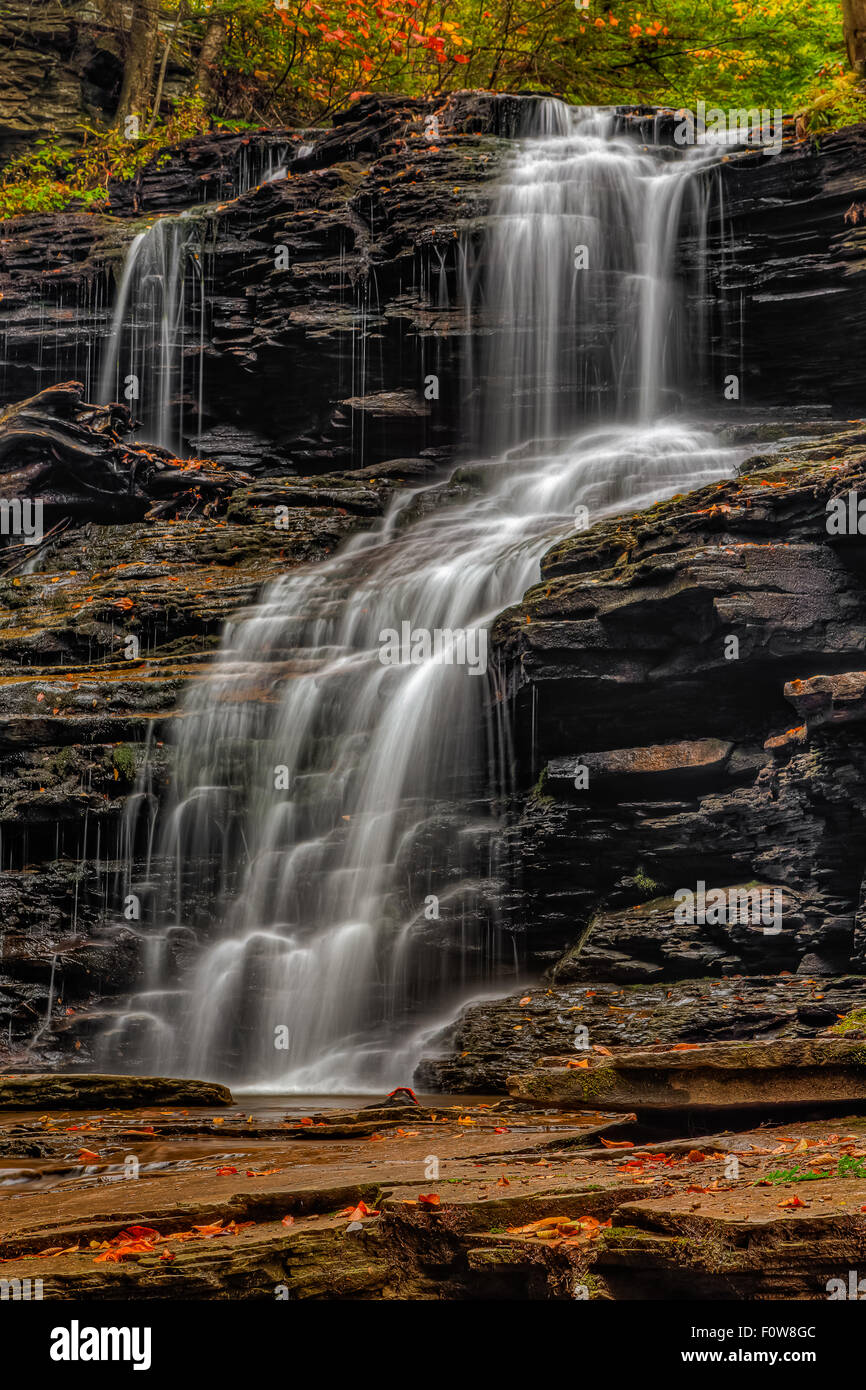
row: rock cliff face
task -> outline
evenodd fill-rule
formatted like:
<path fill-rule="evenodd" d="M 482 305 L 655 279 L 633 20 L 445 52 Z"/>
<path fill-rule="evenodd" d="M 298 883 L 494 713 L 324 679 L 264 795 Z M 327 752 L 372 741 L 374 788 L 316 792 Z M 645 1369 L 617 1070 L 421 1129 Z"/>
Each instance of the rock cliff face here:
<path fill-rule="evenodd" d="M 456 444 L 470 389 L 463 372 L 466 347 L 498 329 L 494 314 L 465 315 L 467 267 L 482 271 L 491 190 L 520 130 L 528 128 L 537 100 L 465 92 L 441 102 L 364 97 L 329 130 L 200 137 L 130 183 L 110 188 L 111 214 L 26 217 L 0 228 L 0 400 L 13 402 L 59 380 L 81 379 L 93 400 L 125 250 L 153 216 L 208 204 L 197 231 L 208 304 L 202 339 L 197 325 L 183 347 L 190 382 L 203 358 L 202 418 L 194 390 L 179 398 L 188 445 L 217 459 L 298 472 L 369 464 L 433 445 Z M 737 374 L 742 402 L 856 414 L 860 388 L 858 364 L 865 352 L 866 128 L 857 127 L 812 144 L 788 142 L 779 157 L 740 151 L 707 178 L 711 212 L 707 241 L 685 234 L 680 271 L 695 287 L 695 313 L 713 299 L 717 310 L 706 319 L 706 360 L 692 387 L 723 409 L 726 376 Z M 290 177 L 250 188 L 285 158 Z M 428 375 L 440 378 L 436 404 L 423 399 Z M 809 316 L 811 351 L 801 350 L 803 315 Z"/>
<path fill-rule="evenodd" d="M 811 1033 L 858 1003 L 865 964 L 861 888 L 866 860 L 864 595 L 861 539 L 828 534 L 825 508 L 831 496 L 866 487 L 866 429 L 829 416 L 854 414 L 866 344 L 864 221 L 850 209 L 866 199 L 863 128 L 769 158 L 745 152 L 721 167 L 724 198 L 707 244 L 706 275 L 723 308 L 711 345 L 708 396 L 720 416 L 724 374 L 741 374 L 745 406 L 720 422 L 753 456 L 741 478 L 574 536 L 546 557 L 541 583 L 495 629 L 520 774 L 507 858 L 520 869 L 506 898 L 503 924 L 530 973 L 550 972 L 542 988 L 468 1011 L 442 1046 L 457 1055 L 425 1065 L 424 1081 L 461 1089 L 488 1089 L 541 1053 L 569 1049 L 578 1020 L 598 1043 Z M 222 623 L 287 566 L 318 558 L 381 515 L 396 487 L 447 475 L 470 390 L 461 367 L 468 337 L 492 331 L 482 314 L 468 321 L 459 292 L 466 263 L 481 254 L 492 185 L 533 101 L 465 93 L 440 104 L 370 98 L 328 131 L 208 137 L 178 150 L 164 167 L 111 190 L 112 214 L 20 218 L 0 237 L 3 400 L 78 379 L 75 410 L 92 398 L 124 250 L 152 216 L 204 203 L 202 251 L 208 294 L 202 417 L 192 396 L 182 402 L 188 438 L 199 435 L 216 495 L 177 479 L 176 461 L 149 449 L 118 504 L 82 503 L 40 546 L 3 553 L 0 580 L 0 742 L 3 934 L 0 999 L 12 1025 L 3 1041 L 16 1061 L 86 1059 L 105 999 L 135 984 L 141 943 L 121 914 L 124 818 L 150 730 L 155 792 L 172 773 L 158 747 L 188 683 L 212 654 Z M 672 894 L 697 884 L 781 893 L 781 931 L 736 923 L 676 923 Z M 70 490 L 46 439 L 27 456 L 43 478 Z M 285 154 L 291 177 L 239 191 Z M 113 460 L 126 484 L 132 464 L 114 416 Z M 690 274 L 698 248 L 686 238 L 682 266 Z M 423 396 L 428 375 L 439 377 L 439 399 Z M 275 248 L 287 249 L 288 270 L 275 270 Z M 588 771 L 586 788 L 574 786 L 578 762 Z"/>
<path fill-rule="evenodd" d="M 503 1078 L 513 1060 L 571 1048 L 582 1024 L 593 1043 L 674 1041 L 808 1033 L 831 1025 L 863 997 L 866 725 L 866 591 L 862 535 L 834 533 L 834 506 L 866 492 L 866 429 L 859 423 L 820 439 L 787 438 L 780 448 L 746 460 L 740 476 L 564 540 L 543 561 L 541 582 L 495 626 L 523 772 L 540 771 L 512 833 L 511 860 L 523 873 L 509 905 L 509 928 L 550 977 L 522 1006 L 514 999 L 469 1009 L 450 1039 L 459 1056 L 425 1071 L 446 1085 L 472 1087 Z M 703 888 L 737 892 L 736 909 L 684 919 L 682 891 Z"/>
<path fill-rule="evenodd" d="M 112 31 L 97 0 L 74 0 L 68 4 L 57 0 L 8 0 L 0 17 L 0 161 L 26 151 L 37 138 L 51 138 L 62 144 L 75 145 L 81 137 L 76 128 L 81 122 L 101 123 L 113 114 L 120 88 L 122 65 L 116 30 Z"/>

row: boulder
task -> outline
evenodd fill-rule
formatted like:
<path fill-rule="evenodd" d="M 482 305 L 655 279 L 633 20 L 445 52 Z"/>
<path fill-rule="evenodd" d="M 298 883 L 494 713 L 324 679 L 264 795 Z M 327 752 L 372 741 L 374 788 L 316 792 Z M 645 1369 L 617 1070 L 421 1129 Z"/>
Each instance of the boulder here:
<path fill-rule="evenodd" d="M 22 1073 L 0 1075 L 0 1109 L 28 1109 L 51 1110 L 138 1108 L 159 1105 L 182 1106 L 228 1106 L 234 1104 L 229 1088 L 216 1083 L 159 1077 L 75 1073 L 63 1074 Z"/>
<path fill-rule="evenodd" d="M 758 1109 L 866 1101 L 866 1050 L 860 1042 L 838 1038 L 822 1038 L 805 1041 L 686 1045 L 680 1050 L 656 1047 L 644 1049 L 613 1049 L 606 1056 L 592 1051 L 581 1057 L 539 1060 L 533 1071 L 508 1077 L 509 1094 L 522 1100 L 571 1108 L 591 1104 L 603 1105 L 606 1110 L 662 1111 L 681 1110 Z"/>

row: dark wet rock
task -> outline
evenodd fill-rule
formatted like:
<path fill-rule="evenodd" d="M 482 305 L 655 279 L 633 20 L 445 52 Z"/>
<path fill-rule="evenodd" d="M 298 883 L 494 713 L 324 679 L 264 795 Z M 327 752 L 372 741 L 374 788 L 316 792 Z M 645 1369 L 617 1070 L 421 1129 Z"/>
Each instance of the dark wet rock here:
<path fill-rule="evenodd" d="M 6 0 L 0 19 L 0 160 L 28 151 L 37 138 L 52 139 L 71 147 L 81 140 L 80 124 L 107 122 L 114 113 L 122 79 L 123 61 L 117 24 L 108 23 L 99 5 L 90 0 L 72 0 L 69 4 L 55 0 Z M 167 85 L 167 95 L 174 91 L 173 72 Z"/>
<path fill-rule="evenodd" d="M 829 977 L 781 972 L 775 975 L 739 976 L 658 983 L 654 978 L 614 984 L 599 977 L 585 984 L 543 982 L 526 987 L 525 993 L 465 1007 L 454 1025 L 444 1031 L 416 1073 L 415 1084 L 426 1089 L 475 1095 L 485 1090 L 504 1091 L 507 1075 L 532 1068 L 541 1056 L 569 1054 L 580 1060 L 594 1046 L 642 1047 L 686 1043 L 810 1038 L 824 1032 L 854 1008 L 864 1005 L 864 979 L 855 975 Z"/>
<path fill-rule="evenodd" d="M 377 463 L 401 453 L 455 445 L 466 409 L 463 348 L 480 345 L 499 325 L 480 304 L 470 326 L 462 304 L 466 267 L 483 271 L 484 233 L 495 182 L 539 99 L 469 92 L 443 99 L 363 98 L 337 117 L 332 130 L 216 133 L 188 141 L 130 183 L 111 184 L 111 215 L 70 213 L 20 218 L 4 226 L 0 242 L 3 338 L 1 398 L 12 401 L 62 377 L 83 379 L 92 398 L 99 364 L 93 349 L 109 333 L 110 309 L 126 246 L 154 215 L 207 203 L 202 229 L 208 308 L 204 350 L 204 418 L 191 398 L 182 402 L 189 444 L 226 465 L 304 473 Z M 864 126 L 808 143 L 787 142 L 782 155 L 733 154 L 711 179 L 723 185 L 724 219 L 715 200 L 705 268 L 721 312 L 707 328 L 712 378 L 705 383 L 713 409 L 720 407 L 725 374 L 750 363 L 742 394 L 792 421 L 798 410 L 855 412 L 860 390 L 855 364 L 866 350 L 858 229 L 844 214 L 865 193 Z M 358 400 L 422 400 L 425 413 L 394 411 L 359 420 Z M 685 226 L 682 257 L 684 276 L 696 268 L 700 243 Z M 808 306 L 812 352 L 798 351 L 803 304 Z M 288 150 L 287 177 L 259 184 Z M 288 270 L 275 270 L 275 247 L 286 247 Z M 191 368 L 200 349 L 196 332 L 186 348 Z M 438 378 L 438 396 L 423 396 L 429 376 Z M 737 408 L 729 407 L 730 428 L 738 428 Z"/>
<path fill-rule="evenodd" d="M 701 1110 L 843 1104 L 866 1100 L 866 1055 L 859 1042 L 826 1038 L 809 1041 L 687 1045 L 683 1048 L 615 1049 L 602 1055 L 589 1051 L 584 1065 L 577 1059 L 541 1059 L 532 1071 L 508 1077 L 509 1093 L 520 1099 L 572 1109 L 589 1104 L 602 1104 L 606 1109 L 642 1112 L 661 1110 Z"/>
<path fill-rule="evenodd" d="M 580 533 L 556 545 L 542 563 L 542 581 L 494 627 L 521 765 L 543 769 L 535 788 L 526 787 L 508 837 L 509 857 L 521 870 L 505 903 L 504 926 L 553 989 L 542 1030 L 554 1028 L 550 1017 L 584 1003 L 568 992 L 579 982 L 600 990 L 648 991 L 658 1002 L 690 993 L 689 977 L 729 990 L 730 1017 L 716 1008 L 703 1022 L 671 1004 L 666 1022 L 654 1007 L 637 1040 L 634 1019 L 618 1012 L 591 1021 L 591 1041 L 607 1045 L 634 1040 L 699 1041 L 712 1037 L 830 1026 L 835 980 L 846 979 L 839 1014 L 865 993 L 862 905 L 866 865 L 866 746 L 860 714 L 866 591 L 860 545 L 827 534 L 827 503 L 850 489 L 863 491 L 866 450 L 862 427 L 849 427 L 818 442 L 802 442 L 747 466 L 737 478 Z M 502 1081 L 501 1046 L 535 1053 L 535 1029 L 510 1002 L 469 1007 L 449 1037 L 457 1056 L 422 1069 L 417 1079 L 469 1090 Z M 701 886 L 741 900 L 762 888 L 767 920 L 726 912 L 720 921 L 677 920 L 678 893 Z M 781 1007 L 794 979 L 819 979 L 822 999 L 798 1014 Z M 754 997 L 738 977 L 752 977 L 766 994 L 757 1015 L 737 999 Z M 737 659 L 726 660 L 726 639 L 739 643 Z"/>
<path fill-rule="evenodd" d="M 134 1108 L 151 1105 L 202 1106 L 225 1106 L 233 1104 L 231 1092 L 224 1086 L 215 1083 L 144 1076 L 100 1075 L 83 1073 L 63 1075 L 31 1073 L 29 1074 L 0 1074 L 0 1108 L 20 1110 L 32 1109 L 47 1110 L 59 1109 Z"/>
<path fill-rule="evenodd" d="M 27 499 L 41 506 L 45 527 L 81 516 L 89 522 L 130 521 L 156 515 L 172 516 L 182 506 L 187 515 L 198 510 L 213 512 L 222 498 L 247 477 L 243 473 L 222 470 L 202 459 L 182 464 L 165 450 L 126 443 L 132 422 L 128 409 L 123 405 L 99 406 L 85 402 L 83 383 L 64 381 L 0 412 L 0 484 L 6 504 Z M 32 558 L 31 544 L 42 540 L 33 534 L 16 549 Z M 4 528 L 4 534 L 15 530 L 11 521 Z"/>

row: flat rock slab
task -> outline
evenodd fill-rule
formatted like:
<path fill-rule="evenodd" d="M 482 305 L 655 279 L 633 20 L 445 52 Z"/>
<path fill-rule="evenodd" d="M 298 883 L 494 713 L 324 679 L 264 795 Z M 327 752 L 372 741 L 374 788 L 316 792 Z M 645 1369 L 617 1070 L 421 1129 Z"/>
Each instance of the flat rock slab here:
<path fill-rule="evenodd" d="M 0 1109 L 50 1109 L 135 1108 L 148 1105 L 203 1106 L 228 1106 L 234 1103 L 229 1088 L 216 1083 L 172 1078 L 93 1074 L 9 1074 L 0 1076 Z"/>
<path fill-rule="evenodd" d="M 508 1088 L 512 1096 L 550 1106 L 603 1105 L 606 1111 L 631 1110 L 727 1109 L 866 1101 L 866 1044 L 838 1037 L 755 1043 L 719 1043 L 663 1048 L 619 1049 L 564 1058 L 541 1059 L 532 1071 L 508 1077 Z"/>

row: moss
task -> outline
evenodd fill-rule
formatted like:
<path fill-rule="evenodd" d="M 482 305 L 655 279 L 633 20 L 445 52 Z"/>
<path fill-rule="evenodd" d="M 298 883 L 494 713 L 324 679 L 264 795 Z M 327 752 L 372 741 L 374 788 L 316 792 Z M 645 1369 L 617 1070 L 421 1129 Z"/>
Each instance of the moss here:
<path fill-rule="evenodd" d="M 644 872 L 643 866 L 639 865 L 633 877 L 634 883 L 645 899 L 651 899 L 658 895 L 661 885 Z"/>
<path fill-rule="evenodd" d="M 829 1029 L 830 1033 L 843 1036 L 851 1031 L 866 1031 L 866 1008 L 855 1008 Z"/>
<path fill-rule="evenodd" d="M 614 1069 L 608 1066 L 588 1071 L 584 1074 L 579 1074 L 583 1098 L 587 1100 L 607 1092 L 615 1088 L 618 1083 L 618 1078 Z"/>
<path fill-rule="evenodd" d="M 549 780 L 549 771 L 546 764 L 530 794 L 531 799 L 539 804 L 548 805 L 553 803 L 554 797 L 546 790 Z"/>
<path fill-rule="evenodd" d="M 55 767 L 59 776 L 63 778 L 75 770 L 77 750 L 73 745 L 67 745 L 59 750 L 54 759 Z"/>
<path fill-rule="evenodd" d="M 113 765 L 121 778 L 128 782 L 134 782 L 136 775 L 136 759 L 133 745 L 127 744 L 120 744 L 113 751 Z"/>

